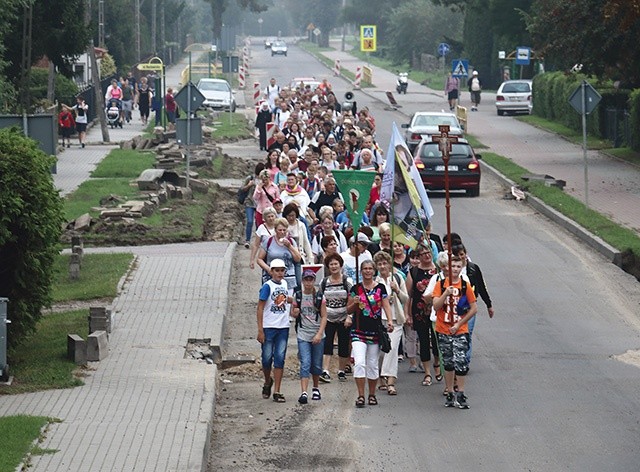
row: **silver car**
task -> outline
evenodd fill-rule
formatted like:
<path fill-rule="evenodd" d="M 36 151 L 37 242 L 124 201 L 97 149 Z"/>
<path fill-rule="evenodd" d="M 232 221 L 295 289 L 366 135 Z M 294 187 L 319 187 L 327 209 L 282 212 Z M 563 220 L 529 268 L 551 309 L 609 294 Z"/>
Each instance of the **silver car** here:
<path fill-rule="evenodd" d="M 532 80 L 510 80 L 502 83 L 496 93 L 496 107 L 497 113 L 500 117 L 506 113 L 511 113 L 522 112 L 530 114 L 532 110 Z"/>
<path fill-rule="evenodd" d="M 231 112 L 235 112 L 236 108 L 236 101 L 229 83 L 225 80 L 221 79 L 203 78 L 198 82 L 197 87 L 202 94 L 204 95 L 205 99 L 202 106 L 214 109 L 230 110 Z"/>
<path fill-rule="evenodd" d="M 279 40 L 274 42 L 271 45 L 271 56 L 278 55 L 282 55 L 287 56 L 288 49 L 286 43 L 283 41 Z"/>
<path fill-rule="evenodd" d="M 412 117 L 410 123 L 401 125 L 405 130 L 405 140 L 408 147 L 412 153 L 423 138 L 430 140 L 432 136 L 440 133 L 439 129 L 439 125 L 450 125 L 449 135 L 463 137 L 463 129 L 455 115 L 451 113 L 439 112 L 416 112 Z"/>

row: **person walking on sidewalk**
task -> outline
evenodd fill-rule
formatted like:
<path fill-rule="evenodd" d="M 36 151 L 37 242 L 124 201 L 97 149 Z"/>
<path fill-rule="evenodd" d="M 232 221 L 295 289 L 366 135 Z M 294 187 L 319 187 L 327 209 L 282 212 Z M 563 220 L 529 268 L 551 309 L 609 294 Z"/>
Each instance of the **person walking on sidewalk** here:
<path fill-rule="evenodd" d="M 62 137 L 62 145 L 64 146 L 66 140 L 66 147 L 70 148 L 71 145 L 70 140 L 75 124 L 74 118 L 70 108 L 67 105 L 63 104 L 61 106 L 61 110 L 58 116 L 58 121 L 60 133 Z"/>
<path fill-rule="evenodd" d="M 478 75 L 478 71 L 474 70 L 471 77 L 467 83 L 469 91 L 471 95 L 471 100 L 472 104 L 471 111 L 477 111 L 481 98 L 482 82 Z"/>
<path fill-rule="evenodd" d="M 453 77 L 452 72 L 449 72 L 445 85 L 444 92 L 447 98 L 449 105 L 450 111 L 453 111 L 456 105 L 458 99 L 460 83 L 458 77 Z"/>
<path fill-rule="evenodd" d="M 76 130 L 78 134 L 79 143 L 82 148 L 86 147 L 85 146 L 85 142 L 88 119 L 88 106 L 82 96 L 78 96 L 76 99 L 76 105 L 72 107 L 75 111 L 75 116 Z"/>
<path fill-rule="evenodd" d="M 294 299 L 292 315 L 296 320 L 296 324 L 298 351 L 298 356 L 300 363 L 300 372 L 301 394 L 298 400 L 300 404 L 308 404 L 308 396 L 309 376 L 313 378 L 312 400 L 321 401 L 321 394 L 319 388 L 319 380 L 322 370 L 325 330 L 327 319 L 327 308 L 321 292 L 317 291 L 314 285 L 316 274 L 314 270 L 308 269 L 302 273 L 302 287 L 297 288 L 294 294 Z"/>
<path fill-rule="evenodd" d="M 259 300 L 257 308 L 257 320 L 258 330 L 257 339 L 261 346 L 261 359 L 264 382 L 262 389 L 262 397 L 267 400 L 271 395 L 272 386 L 274 389 L 273 400 L 278 403 L 286 402 L 284 395 L 280 392 L 289 334 L 289 317 L 290 307 L 293 300 L 288 294 L 288 284 L 284 278 L 286 269 L 285 262 L 281 259 L 273 259 L 269 266 L 271 279 L 264 283 L 259 293 Z M 274 375 L 271 377 L 272 366 Z"/>

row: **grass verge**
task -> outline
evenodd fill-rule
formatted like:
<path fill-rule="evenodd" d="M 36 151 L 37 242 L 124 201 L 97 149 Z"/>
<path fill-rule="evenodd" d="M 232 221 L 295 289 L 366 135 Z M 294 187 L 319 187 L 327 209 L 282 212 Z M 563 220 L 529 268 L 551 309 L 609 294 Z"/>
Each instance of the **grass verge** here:
<path fill-rule="evenodd" d="M 547 187 L 542 183 L 525 181 L 520 177 L 529 171 L 505 157 L 489 152 L 481 154 L 484 161 L 515 182 L 533 195 L 539 198 L 548 205 L 566 216 L 611 245 L 621 251 L 632 250 L 634 254 L 640 254 L 640 238 L 633 231 L 615 223 L 600 213 L 587 207 L 583 203 L 559 189 L 554 187 Z"/>
<path fill-rule="evenodd" d="M 15 415 L 17 416 L 0 417 L 0 472 L 14 472 L 18 466 L 24 459 L 27 454 L 32 451 L 33 444 L 40 436 L 42 428 L 51 421 L 49 418 L 37 416 Z"/>
<path fill-rule="evenodd" d="M 42 317 L 37 326 L 36 332 L 24 340 L 20 347 L 10 352 L 8 358 L 14 380 L 12 386 L 4 386 L 0 388 L 0 394 L 14 394 L 62 388 L 70 388 L 84 384 L 81 380 L 72 375 L 77 366 L 66 357 L 67 351 L 67 334 L 77 334 L 86 340 L 88 333 L 87 310 L 76 310 L 67 312 L 55 313 Z"/>
<path fill-rule="evenodd" d="M 118 178 L 123 177 L 134 178 L 138 177 L 143 170 L 152 168 L 155 161 L 155 155 L 151 152 L 142 152 L 134 150 L 114 149 L 101 161 L 95 170 L 91 173 L 91 177 L 96 178 Z"/>
<path fill-rule="evenodd" d="M 119 281 L 126 273 L 133 259 L 133 255 L 128 253 L 120 253 L 118 254 L 85 254 L 82 259 L 82 266 L 79 278 L 75 280 L 71 280 L 68 275 L 69 255 L 59 255 L 56 259 L 54 267 L 55 275 L 53 286 L 53 303 L 65 302 L 76 300 L 88 300 L 102 298 L 114 298 L 117 294 L 117 286 Z"/>
<path fill-rule="evenodd" d="M 583 137 L 581 132 L 576 131 L 561 124 L 535 115 L 523 115 L 516 118 L 520 120 L 534 126 L 559 135 L 577 144 L 582 145 L 583 141 Z M 587 145 L 588 149 L 599 150 L 611 148 L 612 144 L 611 141 L 587 135 Z"/>
<path fill-rule="evenodd" d="M 100 199 L 114 195 L 127 200 L 136 198 L 139 194 L 137 185 L 131 183 L 131 179 L 127 178 L 116 178 L 94 179 L 93 178 L 83 182 L 78 189 L 66 198 L 65 203 L 65 214 L 68 221 L 72 220 L 86 213 L 90 214 L 94 217 L 98 216 L 99 212 L 91 209 L 95 207 L 100 207 Z"/>
<path fill-rule="evenodd" d="M 608 149 L 604 150 L 605 153 L 638 166 L 640 166 L 640 153 L 633 150 L 627 147 L 617 148 Z"/>
<path fill-rule="evenodd" d="M 244 114 L 238 113 L 220 112 L 216 119 L 216 126 L 213 133 L 213 139 L 220 140 L 235 140 L 248 139 L 253 137 L 253 127 L 248 121 Z"/>

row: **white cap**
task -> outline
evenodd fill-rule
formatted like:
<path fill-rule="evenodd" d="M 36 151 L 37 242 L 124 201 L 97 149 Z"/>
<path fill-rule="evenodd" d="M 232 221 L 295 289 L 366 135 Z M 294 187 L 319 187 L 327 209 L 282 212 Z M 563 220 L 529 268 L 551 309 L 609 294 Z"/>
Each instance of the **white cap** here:
<path fill-rule="evenodd" d="M 476 70 L 474 70 L 472 74 L 473 75 L 478 75 L 478 71 Z"/>
<path fill-rule="evenodd" d="M 357 233 L 357 241 L 360 242 L 367 244 L 371 244 L 371 240 L 367 237 L 367 235 L 363 233 L 358 232 L 360 233 Z M 350 239 L 350 243 L 353 243 L 355 240 L 353 236 Z"/>
<path fill-rule="evenodd" d="M 277 268 L 286 268 L 285 262 L 281 259 L 273 259 L 270 264 L 270 269 Z"/>

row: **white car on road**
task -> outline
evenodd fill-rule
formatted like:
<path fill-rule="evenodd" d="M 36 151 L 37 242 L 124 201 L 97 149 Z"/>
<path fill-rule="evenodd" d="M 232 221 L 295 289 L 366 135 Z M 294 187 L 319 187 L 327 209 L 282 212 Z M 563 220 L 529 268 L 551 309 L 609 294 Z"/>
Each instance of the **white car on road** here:
<path fill-rule="evenodd" d="M 230 110 L 231 112 L 235 112 L 236 108 L 236 102 L 231 87 L 227 81 L 222 79 L 204 78 L 198 82 L 197 87 L 202 94 L 204 95 L 205 99 L 202 106 L 214 109 Z"/>

